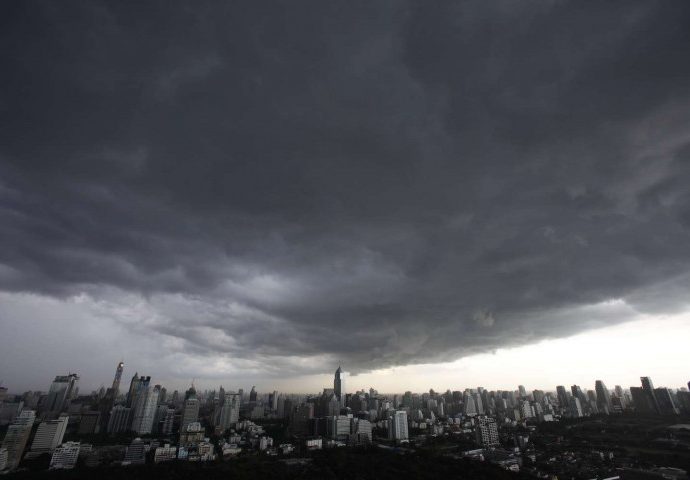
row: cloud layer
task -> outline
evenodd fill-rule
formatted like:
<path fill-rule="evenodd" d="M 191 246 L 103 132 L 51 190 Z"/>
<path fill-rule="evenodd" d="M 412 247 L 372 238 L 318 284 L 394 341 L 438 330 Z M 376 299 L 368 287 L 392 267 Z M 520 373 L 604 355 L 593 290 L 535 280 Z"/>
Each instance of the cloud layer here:
<path fill-rule="evenodd" d="M 579 2 L 311 2 L 86 3 L 6 2 L 0 7 L 0 55 L 5 73 L 0 78 L 0 287 L 8 298 L 20 296 L 41 317 L 44 296 L 83 305 L 84 323 L 101 320 L 118 329 L 101 353 L 116 356 L 133 335 L 164 339 L 165 353 L 206 365 L 205 376 L 225 371 L 209 358 L 268 375 L 280 367 L 295 374 L 327 371 L 339 361 L 355 372 L 381 367 L 451 359 L 504 346 L 562 336 L 631 318 L 631 313 L 685 310 L 690 276 L 690 6 L 685 2 L 639 2 L 583 4 Z M 60 335 L 64 326 L 47 316 L 26 326 Z M 22 319 L 0 307 L 2 330 Z"/>

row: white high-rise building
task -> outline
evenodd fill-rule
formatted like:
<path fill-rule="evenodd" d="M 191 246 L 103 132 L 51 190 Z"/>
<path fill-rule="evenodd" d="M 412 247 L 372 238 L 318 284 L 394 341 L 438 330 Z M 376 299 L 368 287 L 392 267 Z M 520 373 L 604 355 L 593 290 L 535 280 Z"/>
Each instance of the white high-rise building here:
<path fill-rule="evenodd" d="M 79 454 L 81 446 L 80 442 L 66 442 L 55 449 L 52 456 L 49 468 L 52 469 L 72 469 L 76 464 Z"/>
<path fill-rule="evenodd" d="M 16 468 L 20 461 L 24 450 L 28 441 L 35 419 L 35 412 L 31 410 L 23 410 L 20 414 L 9 426 L 1 446 L 7 450 L 7 468 L 12 469 Z"/>
<path fill-rule="evenodd" d="M 140 392 L 137 397 L 137 404 L 134 410 L 134 416 L 132 424 L 132 431 L 140 435 L 152 433 L 152 428 L 156 413 L 158 398 L 160 391 L 159 387 L 151 387 L 147 385 Z"/>
<path fill-rule="evenodd" d="M 398 410 L 393 413 L 393 415 L 388 418 L 388 439 L 398 442 L 409 439 L 408 428 L 407 415 L 406 411 Z"/>
<path fill-rule="evenodd" d="M 233 393 L 226 393 L 225 396 L 223 405 L 221 409 L 219 421 L 219 425 L 224 430 L 226 430 L 239 421 L 240 399 L 239 394 Z"/>
<path fill-rule="evenodd" d="M 65 415 L 61 415 L 57 420 L 49 420 L 41 422 L 38 427 L 31 447 L 31 452 L 37 454 L 52 452 L 57 446 L 61 444 L 68 424 L 69 417 Z"/>

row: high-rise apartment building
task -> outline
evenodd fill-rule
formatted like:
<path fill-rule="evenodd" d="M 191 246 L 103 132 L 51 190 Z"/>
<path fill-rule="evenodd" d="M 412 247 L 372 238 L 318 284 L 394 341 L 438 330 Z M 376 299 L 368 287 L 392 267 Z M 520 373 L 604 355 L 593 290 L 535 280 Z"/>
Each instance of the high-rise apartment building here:
<path fill-rule="evenodd" d="M 388 419 L 388 438 L 397 442 L 408 440 L 409 436 L 408 431 L 407 412 L 399 410 L 393 413 Z"/>
<path fill-rule="evenodd" d="M 2 447 L 1 449 L 0 447 L 0 472 L 4 471 L 7 467 L 8 456 L 8 452 L 6 448 Z"/>
<path fill-rule="evenodd" d="M 660 413 L 660 407 L 658 399 L 657 399 L 654 386 L 650 377 L 641 377 L 642 390 L 647 399 L 646 403 L 650 406 L 652 413 Z"/>
<path fill-rule="evenodd" d="M 485 416 L 480 416 L 475 419 L 475 428 L 477 440 L 481 445 L 489 447 L 499 445 L 499 440 L 497 424 L 494 418 Z"/>
<path fill-rule="evenodd" d="M 34 411 L 30 410 L 23 410 L 20 414 L 9 426 L 1 446 L 7 450 L 7 469 L 12 469 L 16 468 L 20 461 L 28 440 L 36 417 Z"/>
<path fill-rule="evenodd" d="M 230 428 L 239 421 L 240 401 L 239 394 L 233 393 L 226 393 L 224 397 L 218 422 L 218 426 L 224 431 Z"/>
<path fill-rule="evenodd" d="M 611 401 L 610 394 L 603 381 L 599 380 L 596 380 L 595 385 L 596 396 L 597 402 L 597 406 L 600 413 L 609 414 L 612 410 L 612 405 Z"/>
<path fill-rule="evenodd" d="M 61 444 L 67 428 L 69 417 L 65 415 L 61 415 L 58 419 L 44 421 L 39 424 L 32 443 L 30 451 L 34 454 L 48 453 L 53 451 L 57 446 Z"/>

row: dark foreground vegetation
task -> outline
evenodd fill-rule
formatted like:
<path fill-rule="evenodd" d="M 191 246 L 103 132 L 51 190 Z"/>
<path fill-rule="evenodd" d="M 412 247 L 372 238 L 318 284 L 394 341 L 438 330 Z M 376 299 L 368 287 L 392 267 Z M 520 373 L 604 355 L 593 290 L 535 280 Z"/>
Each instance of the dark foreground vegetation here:
<path fill-rule="evenodd" d="M 6 476 L 5 480 L 43 479 L 48 480 L 73 480 L 77 479 L 118 480 L 158 479 L 251 480 L 273 479 L 280 480 L 303 479 L 325 480 L 332 479 L 364 480 L 373 479 L 391 480 L 410 479 L 422 479 L 513 480 L 528 478 L 523 475 L 506 471 L 494 465 L 468 460 L 458 460 L 447 457 L 420 453 L 398 454 L 377 449 L 356 450 L 340 449 L 317 452 L 304 462 L 292 461 L 292 463 L 271 457 L 259 456 L 248 456 L 217 463 L 198 464 L 187 462 L 171 462 L 152 465 L 100 468 L 80 468 L 70 471 L 22 471 Z"/>

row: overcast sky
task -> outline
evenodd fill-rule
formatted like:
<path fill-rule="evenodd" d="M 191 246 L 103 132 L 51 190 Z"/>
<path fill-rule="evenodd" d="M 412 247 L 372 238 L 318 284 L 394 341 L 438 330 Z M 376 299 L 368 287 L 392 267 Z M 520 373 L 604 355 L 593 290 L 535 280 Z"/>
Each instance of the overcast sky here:
<path fill-rule="evenodd" d="M 602 379 L 612 384 L 645 375 L 662 377 L 671 388 L 683 385 L 690 375 L 667 365 L 688 362 L 682 348 L 658 357 L 690 328 L 690 3 L 684 1 L 567 2 L 245 1 L 219 2 L 9 1 L 0 2 L 0 309 L 0 380 L 12 390 L 46 389 L 54 375 L 77 370 L 86 389 L 110 382 L 117 362 L 124 358 L 127 377 L 137 371 L 182 388 L 194 377 L 198 384 L 315 390 L 339 364 L 365 381 L 403 390 L 410 386 L 427 389 L 413 371 L 433 365 L 436 389 L 475 386 L 482 378 L 463 376 L 462 365 L 477 373 L 490 355 L 506 368 L 487 369 L 486 388 L 519 384 L 523 375 L 542 388 L 554 381 L 552 373 L 539 377 L 540 364 L 514 365 L 515 346 L 554 362 L 553 345 L 578 346 L 583 354 L 560 358 L 564 378 L 601 378 L 614 354 L 649 353 L 649 362 Z M 618 327 L 639 333 L 617 336 Z"/>

